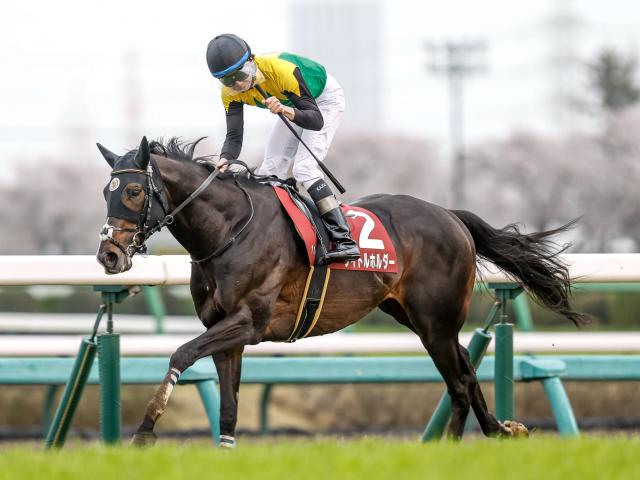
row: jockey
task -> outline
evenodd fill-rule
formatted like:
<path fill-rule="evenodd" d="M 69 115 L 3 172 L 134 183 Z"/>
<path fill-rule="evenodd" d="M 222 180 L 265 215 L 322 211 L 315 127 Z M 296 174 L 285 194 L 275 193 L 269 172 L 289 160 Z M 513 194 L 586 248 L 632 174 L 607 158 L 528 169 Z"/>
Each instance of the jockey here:
<path fill-rule="evenodd" d="M 209 43 L 206 56 L 209 70 L 223 84 L 221 96 L 226 114 L 227 131 L 218 166 L 224 171 L 229 160 L 237 159 L 241 150 L 243 138 L 243 104 L 267 108 L 274 114 L 282 113 L 293 125 L 303 140 L 320 160 L 324 159 L 343 115 L 345 104 L 342 88 L 335 79 L 328 74 L 323 66 L 309 59 L 289 53 L 253 55 L 249 46 L 245 41 L 233 34 L 223 34 L 216 37 Z M 322 220 L 329 233 L 333 248 L 322 261 L 326 263 L 355 260 L 360 257 L 358 246 L 351 238 L 348 224 L 336 198 L 324 178 L 321 169 L 308 151 L 299 147 L 299 142 L 282 121 L 277 121 L 272 128 L 262 164 L 255 172 L 260 175 L 273 175 L 285 179 L 291 166 L 294 178 L 304 186 L 319 209 Z M 257 83 L 271 96 L 265 100 L 254 87 Z"/>

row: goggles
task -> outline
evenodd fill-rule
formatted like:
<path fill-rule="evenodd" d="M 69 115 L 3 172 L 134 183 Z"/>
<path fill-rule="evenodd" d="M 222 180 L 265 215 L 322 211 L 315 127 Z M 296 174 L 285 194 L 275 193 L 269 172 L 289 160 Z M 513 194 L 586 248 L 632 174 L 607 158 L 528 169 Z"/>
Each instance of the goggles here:
<path fill-rule="evenodd" d="M 256 73 L 256 67 L 255 62 L 247 61 L 238 69 L 231 72 L 224 76 L 218 79 L 222 82 L 222 84 L 228 87 L 233 87 L 236 81 L 243 81 L 251 77 L 255 77 Z"/>

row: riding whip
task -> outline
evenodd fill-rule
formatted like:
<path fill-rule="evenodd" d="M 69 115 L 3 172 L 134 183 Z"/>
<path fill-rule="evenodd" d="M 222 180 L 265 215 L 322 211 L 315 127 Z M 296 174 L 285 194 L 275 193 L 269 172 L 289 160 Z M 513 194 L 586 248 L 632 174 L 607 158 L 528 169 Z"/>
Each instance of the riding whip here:
<path fill-rule="evenodd" d="M 308 151 L 316 161 L 321 169 L 324 173 L 332 182 L 337 188 L 341 194 L 346 191 L 340 183 L 323 163 L 311 150 L 304 142 L 292 126 L 289 121 L 284 115 L 283 113 L 278 113 L 278 115 L 284 123 L 297 139 Z M 269 98 L 265 91 L 257 84 L 253 86 L 265 99 Z"/>

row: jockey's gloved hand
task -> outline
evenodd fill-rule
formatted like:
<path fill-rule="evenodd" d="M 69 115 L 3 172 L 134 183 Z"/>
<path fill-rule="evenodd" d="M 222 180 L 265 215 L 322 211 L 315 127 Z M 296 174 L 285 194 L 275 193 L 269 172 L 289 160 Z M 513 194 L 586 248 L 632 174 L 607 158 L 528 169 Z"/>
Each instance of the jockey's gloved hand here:
<path fill-rule="evenodd" d="M 229 166 L 228 160 L 225 158 L 220 158 L 217 163 L 217 168 L 223 173 L 226 171 Z"/>
<path fill-rule="evenodd" d="M 284 105 L 274 96 L 272 96 L 267 98 L 263 101 L 264 105 L 269 109 L 271 113 L 276 114 L 284 114 L 289 120 L 293 121 L 295 114 L 295 110 L 292 108 Z"/>
<path fill-rule="evenodd" d="M 223 173 L 227 170 L 229 170 L 234 173 L 241 172 L 248 169 L 247 165 L 243 162 L 238 160 L 229 160 L 225 158 L 220 158 L 216 166 L 219 168 L 220 172 Z"/>

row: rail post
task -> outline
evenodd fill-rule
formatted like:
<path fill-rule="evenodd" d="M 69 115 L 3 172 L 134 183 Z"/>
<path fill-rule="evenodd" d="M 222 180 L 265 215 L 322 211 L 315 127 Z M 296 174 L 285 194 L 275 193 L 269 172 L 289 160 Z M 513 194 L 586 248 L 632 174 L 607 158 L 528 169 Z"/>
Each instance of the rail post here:
<path fill-rule="evenodd" d="M 127 286 L 95 285 L 93 290 L 101 292 L 102 302 L 99 308 L 96 320 L 90 337 L 83 338 L 69 379 L 45 440 L 45 449 L 54 447 L 58 448 L 63 446 L 92 367 L 97 351 L 99 352 L 100 392 L 100 422 L 102 438 L 106 443 L 118 443 L 120 438 L 120 372 L 119 335 L 113 333 L 113 304 L 122 302 L 130 295 L 131 291 Z M 101 320 L 106 311 L 108 315 L 107 333 L 98 335 L 98 331 Z"/>
<path fill-rule="evenodd" d="M 96 346 L 94 338 L 87 337 L 83 338 L 71 372 L 70 378 L 66 385 L 59 405 L 49 428 L 45 441 L 45 449 L 56 448 L 61 448 L 64 444 L 74 416 L 77 407 L 81 397 L 94 361 L 96 352 Z M 100 318 L 104 311 L 103 306 L 101 306 L 97 317 Z"/>
<path fill-rule="evenodd" d="M 109 285 L 96 285 L 93 290 L 101 292 L 103 301 L 107 306 L 108 317 L 107 321 L 106 332 L 98 335 L 99 384 L 100 388 L 100 430 L 102 440 L 107 444 L 119 444 L 121 435 L 121 412 L 120 389 L 120 339 L 119 334 L 113 332 L 113 304 L 122 302 L 132 294 L 141 291 L 137 287 L 133 289 L 120 285 L 113 286 Z"/>
<path fill-rule="evenodd" d="M 100 430 L 102 440 L 107 444 L 120 444 L 121 431 L 120 372 L 120 353 L 119 334 L 111 332 L 107 332 L 99 335 L 97 341 L 99 365 L 100 399 L 99 403 L 100 407 Z"/>
<path fill-rule="evenodd" d="M 514 416 L 514 387 L 513 370 L 514 366 L 513 347 L 513 324 L 508 322 L 508 300 L 514 300 L 523 290 L 519 285 L 505 283 L 490 283 L 489 288 L 494 289 L 500 305 L 499 323 L 495 327 L 495 371 L 494 375 L 495 393 L 495 404 L 496 416 L 499 421 L 511 420 Z"/>

